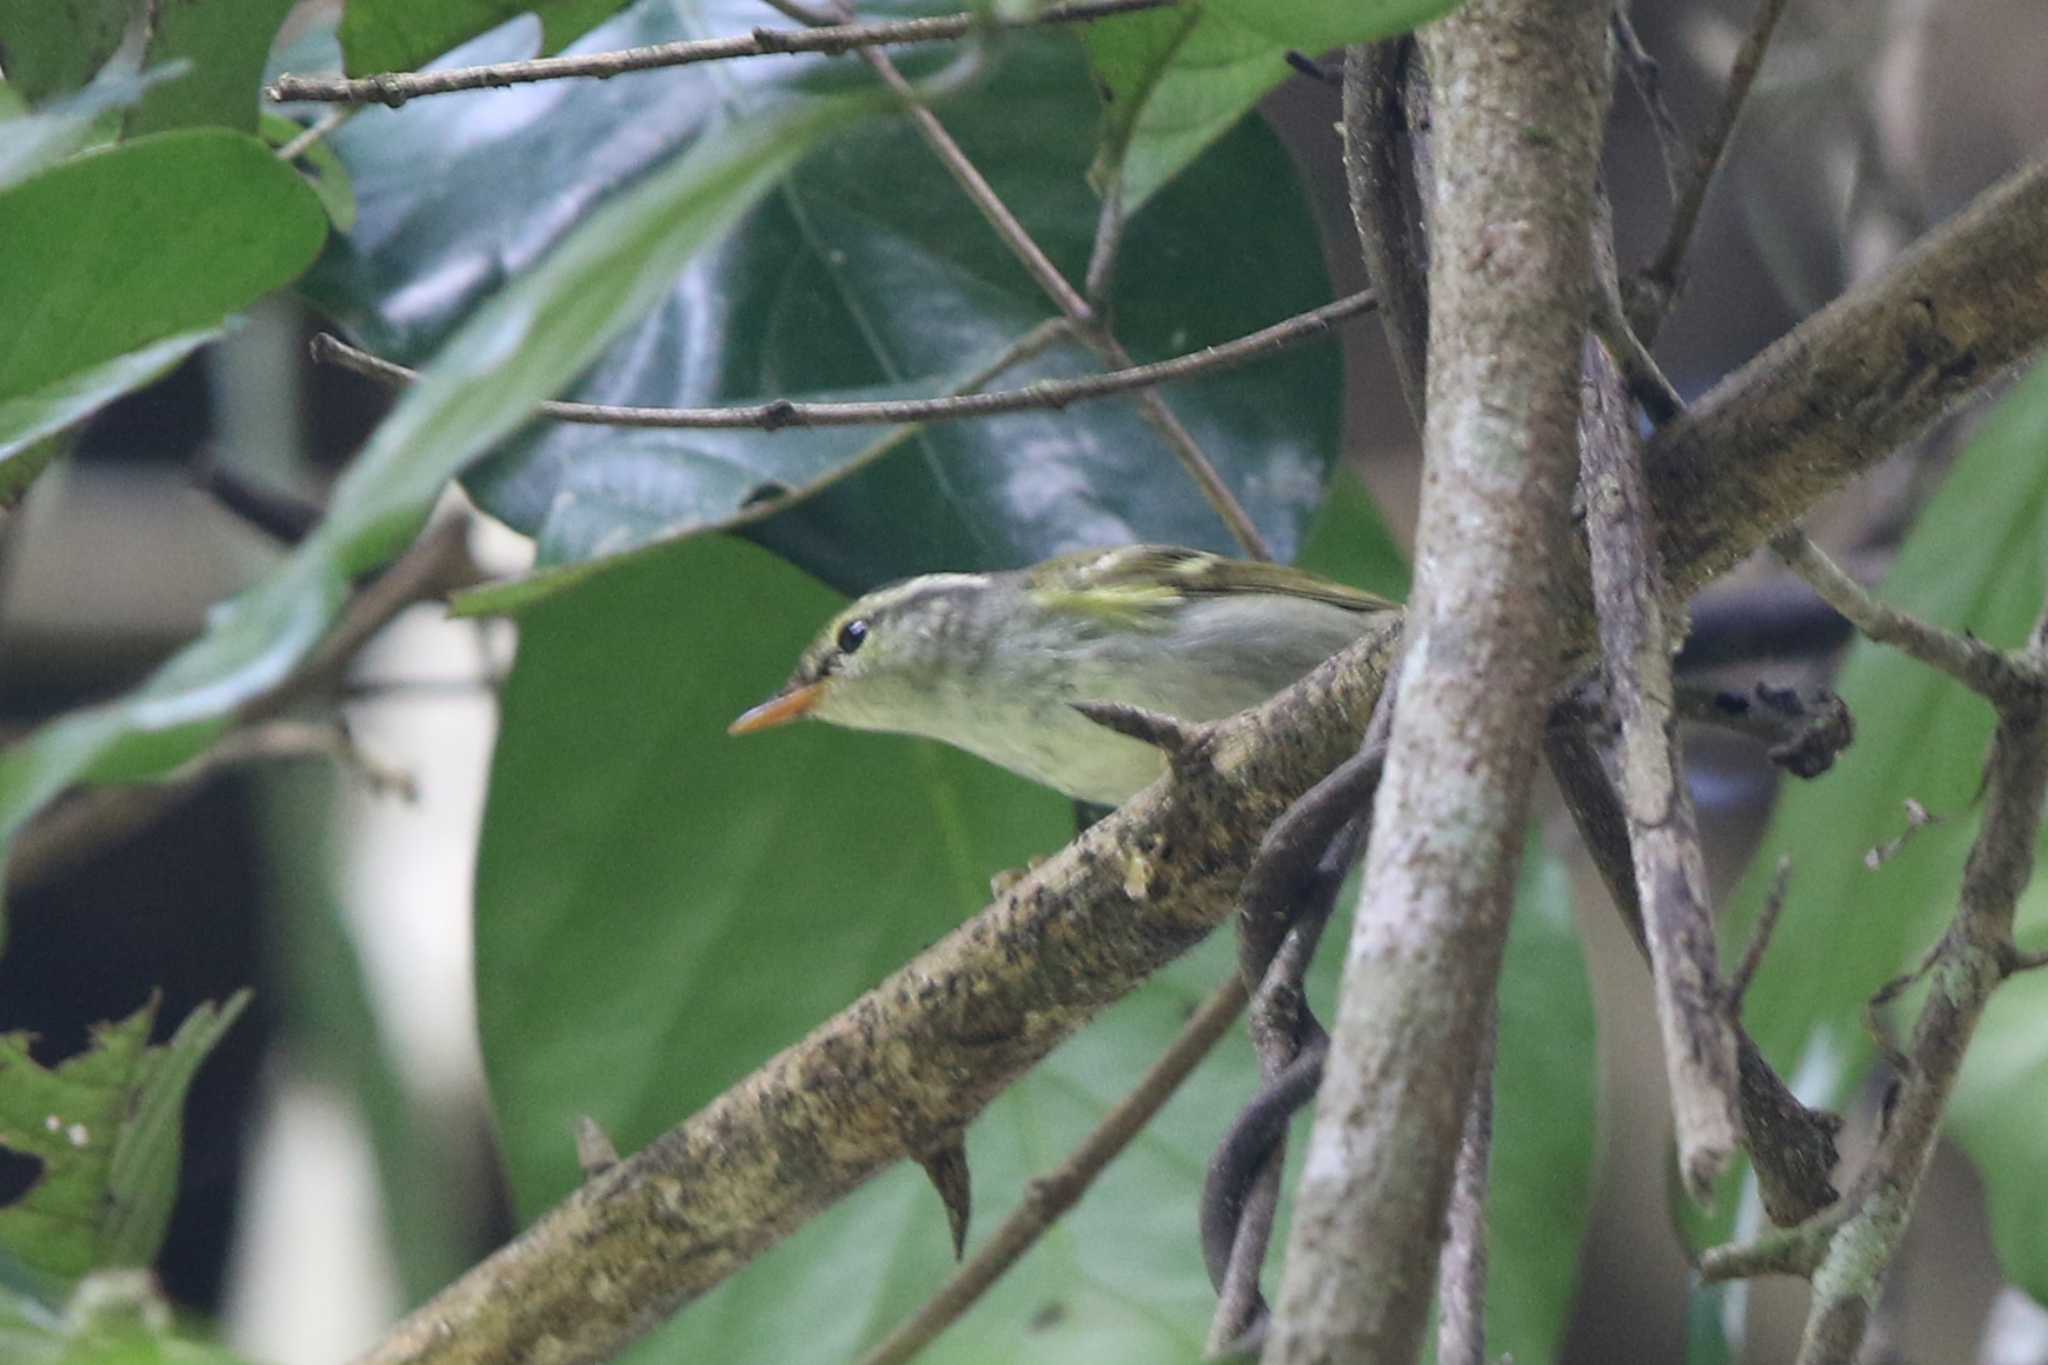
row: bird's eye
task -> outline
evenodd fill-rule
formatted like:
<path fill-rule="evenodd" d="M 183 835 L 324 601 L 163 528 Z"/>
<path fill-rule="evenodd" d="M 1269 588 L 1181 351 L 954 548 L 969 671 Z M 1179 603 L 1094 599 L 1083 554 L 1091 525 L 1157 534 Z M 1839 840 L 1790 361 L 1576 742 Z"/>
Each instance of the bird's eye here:
<path fill-rule="evenodd" d="M 837 646 L 842 654 L 851 654 L 857 651 L 868 636 L 869 630 L 868 623 L 863 619 L 856 618 L 845 623 L 841 628 L 837 637 Z"/>

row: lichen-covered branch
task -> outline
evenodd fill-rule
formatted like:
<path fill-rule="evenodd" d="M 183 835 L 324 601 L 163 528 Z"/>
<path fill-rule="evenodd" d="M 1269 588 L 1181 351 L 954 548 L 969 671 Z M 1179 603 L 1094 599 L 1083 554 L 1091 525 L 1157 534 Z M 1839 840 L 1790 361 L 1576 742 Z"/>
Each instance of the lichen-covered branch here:
<path fill-rule="evenodd" d="M 1589 344 L 1582 436 L 1582 490 L 1607 694 L 1619 728 L 1617 768 L 1652 974 L 1682 1183 L 1694 1199 L 1705 1202 L 1714 1182 L 1734 1157 L 1739 1139 L 1737 1045 L 1718 970 L 1716 940 L 1695 813 L 1682 773 L 1673 689 L 1673 633 L 1661 596 L 1663 565 L 1650 515 L 1639 438 L 1618 365 L 1601 347 Z"/>
<path fill-rule="evenodd" d="M 1562 574 L 1578 448 L 1579 372 L 1589 281 L 1594 182 L 1611 77 L 1607 56 L 1608 5 L 1592 1 L 1474 0 L 1418 35 L 1431 74 L 1434 180 L 1425 192 L 1431 231 L 1423 478 L 1416 574 L 1389 749 L 1316 1119 L 1305 1157 L 1267 1362 L 1409 1362 L 1416 1358 L 1427 1322 L 1458 1152 L 1502 960 L 1547 697 L 1558 679 L 1553 586 Z"/>
<path fill-rule="evenodd" d="M 1010 893 L 669 1134 L 587 1185 L 412 1316 L 366 1359 L 375 1363 L 531 1361 L 547 1338 L 558 1362 L 600 1360 L 713 1286 L 866 1178 L 964 1124 L 1046 1052 L 1227 917 L 1261 830 L 1358 745 L 1395 639 L 1391 629 L 1367 640 L 1262 708 L 1221 727 L 1214 767 L 1145 792 L 1022 881 Z M 2048 329 L 2048 168 L 2036 164 L 1995 189 L 1884 272 L 1816 316 L 1653 438 L 1646 468 L 1673 591 L 1690 592 L 1794 521 L 1812 504 L 2041 344 Z M 1569 651 L 1583 652 L 1591 638 L 1591 610 L 1562 585 L 1551 624 Z"/>

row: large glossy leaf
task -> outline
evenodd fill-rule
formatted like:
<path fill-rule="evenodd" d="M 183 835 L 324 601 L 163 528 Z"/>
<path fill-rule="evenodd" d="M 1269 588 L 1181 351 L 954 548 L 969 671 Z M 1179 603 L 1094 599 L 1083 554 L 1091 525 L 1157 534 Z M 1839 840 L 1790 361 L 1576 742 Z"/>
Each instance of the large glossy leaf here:
<path fill-rule="evenodd" d="M 499 1128 L 519 1207 L 529 1217 L 577 1183 L 571 1123 L 589 1113 L 631 1151 L 681 1119 L 986 902 L 989 874 L 1059 845 L 1070 834 L 1064 803 L 1001 772 L 923 742 L 809 726 L 742 741 L 724 736 L 723 722 L 780 680 L 794 654 L 841 599 L 756 548 L 706 538 L 543 603 L 526 616 L 491 782 L 477 891 L 479 1014 Z M 1200 1267 L 1194 1213 L 1202 1166 L 1227 1117 L 1254 1087 L 1255 1063 L 1233 1036 L 1075 1213 L 928 1355 L 937 1361 L 1182 1362 L 1196 1357 L 1212 1300 Z M 1593 1123 L 1591 1013 L 1558 867 L 1539 854 L 1525 890 L 1504 991 L 1494 1272 L 1496 1340 L 1526 1361 L 1551 1355 L 1568 1309 L 1590 1174 Z M 944 1213 L 917 1171 L 890 1170 L 664 1330 L 632 1359 L 846 1360 L 918 1303 L 950 1268 Z M 1126 1089 L 1230 964 L 1221 940 L 1194 954 L 1059 1050 L 968 1131 L 980 1236 L 1017 1202 L 1027 1178 L 1052 1166 Z M 1371 524 L 1349 509 L 1321 540 L 1322 564 L 1378 556 Z M 1342 955 L 1331 950 L 1316 986 L 1326 1002 Z M 790 1313 L 790 1303 L 830 1303 L 829 1313 Z"/>
<path fill-rule="evenodd" d="M 1082 34 L 1103 101 L 1101 145 L 1090 176 L 1101 191 L 1117 185 L 1127 214 L 1136 212 L 1154 193 L 1254 107 L 1260 97 L 1289 75 L 1285 44 L 1233 22 L 1210 6 L 1143 11 L 1087 25 Z"/>
<path fill-rule="evenodd" d="M 154 67 L 177 60 L 189 68 L 182 76 L 151 91 L 129 117 L 126 131 L 130 137 L 179 127 L 220 126 L 253 133 L 257 125 L 260 80 L 273 39 L 294 0 L 207 0 L 206 4 L 161 0 L 148 8 L 144 63 Z"/>
<path fill-rule="evenodd" d="M 1812 1103 L 1839 1104 L 1852 1094 L 1871 1062 L 1872 1047 L 1859 1022 L 1864 1002 L 1889 976 L 1904 969 L 1937 939 L 1955 903 L 1964 857 L 1978 822 L 1976 799 L 1992 718 L 1989 706 L 1954 682 L 1888 649 L 1862 642 L 1853 649 L 1836 684 L 1857 719 L 1857 742 L 1822 781 L 1787 785 L 1753 870 L 1733 901 L 1734 933 L 1751 923 L 1777 859 L 1789 855 L 1793 867 L 1788 904 L 1748 1001 L 1745 1019 L 1767 1054 Z M 2043 553 L 2048 528 L 2048 369 L 2043 369 L 2006 400 L 1968 447 L 1909 538 L 1880 595 L 1930 620 L 2007 647 L 2020 644 L 2044 597 Z M 1874 871 L 1865 864 L 1864 853 L 1907 832 L 1906 798 L 1920 801 L 1940 822 L 1916 832 Z M 2048 1093 L 2008 1090 L 1996 1102 L 2038 1112 Z M 1724 1236 L 1730 1224 L 1725 1216 L 1699 1230 L 1703 1239 Z"/>
<path fill-rule="evenodd" d="M 0 192 L 0 241 L 7 243 L 8 268 L 0 273 L 0 379 L 0 400 L 22 397 L 167 337 L 219 325 L 224 317 L 295 277 L 313 258 L 325 236 L 325 217 L 312 193 L 255 139 L 220 130 L 165 133 L 55 165 Z"/>
<path fill-rule="evenodd" d="M 202 747 L 240 703 L 283 678 L 320 637 L 341 602 L 349 579 L 388 560 L 416 533 L 437 494 L 474 453 L 518 425 L 534 401 L 551 393 L 647 307 L 693 253 L 715 239 L 811 145 L 863 106 L 841 100 L 735 122 L 719 139 L 658 172 L 590 218 L 557 251 L 473 315 L 441 350 L 427 378 L 402 399 L 335 490 L 325 519 L 270 580 L 217 610 L 208 633 L 125 698 L 57 720 L 0 756 L 0 837 L 9 837 L 41 805 L 79 778 L 128 779 L 159 773 Z M 224 137 L 228 134 L 180 133 L 166 138 Z"/>
<path fill-rule="evenodd" d="M 808 161 L 720 248 L 695 264 L 646 326 L 619 340 L 574 394 L 596 401 L 675 405 L 863 391 L 938 391 L 1053 312 L 902 120 L 875 123 Z M 379 350 L 402 359 L 431 344 L 495 278 L 518 270 L 574 217 L 779 85 L 824 79 L 837 70 L 822 58 L 697 67 L 572 86 L 532 87 L 366 112 L 338 135 L 363 205 L 359 226 L 311 278 L 312 293 Z M 1076 545 L 1152 538 L 1228 548 L 1228 537 L 1129 400 L 930 429 L 858 477 L 749 533 L 845 590 L 918 571 L 1027 562 Z M 1241 125 L 1196 162 L 1132 225 L 1116 298 L 1118 331 L 1141 357 L 1179 352 L 1256 328 L 1328 297 L 1316 238 L 1301 191 L 1277 144 L 1261 127 Z M 470 484 L 487 508 L 540 538 L 545 558 L 567 560 L 714 526 L 748 499 L 843 461 L 877 433 L 688 433 L 554 427 L 530 432 Z M 1071 34 L 1015 34 L 992 46 L 993 75 L 942 105 L 943 119 L 1063 269 L 1080 277 L 1099 208 L 1084 178 L 1099 118 L 1079 43 Z M 1325 347 L 1170 391 L 1170 397 L 1283 555 L 1296 548 L 1336 445 L 1336 357 Z M 641 4 L 589 38 L 591 47 L 742 30 L 758 16 L 736 0 L 689 5 Z M 1003 377 L 1007 384 L 1096 364 L 1066 347 Z M 465 61 L 496 55 L 497 35 L 458 54 Z"/>

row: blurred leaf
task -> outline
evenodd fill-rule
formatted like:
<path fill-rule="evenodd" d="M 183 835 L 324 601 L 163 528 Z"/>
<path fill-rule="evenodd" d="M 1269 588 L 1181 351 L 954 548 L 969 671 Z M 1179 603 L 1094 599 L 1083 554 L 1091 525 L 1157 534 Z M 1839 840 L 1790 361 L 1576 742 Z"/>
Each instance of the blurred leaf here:
<path fill-rule="evenodd" d="M 648 323 L 619 340 L 570 395 L 590 401 L 675 406 L 858 392 L 935 392 L 1047 319 L 1052 309 L 902 120 L 876 121 L 805 162 L 727 241 L 692 264 Z M 564 206 L 598 202 L 775 89 L 835 78 L 828 58 L 790 58 L 489 92 L 366 112 L 335 135 L 362 201 L 362 220 L 308 278 L 309 293 L 380 353 L 404 360 L 430 347 L 498 277 L 518 271 L 572 220 Z M 747 533 L 844 590 L 918 572 L 1021 564 L 1080 546 L 1150 539 L 1229 549 L 1228 536 L 1129 399 L 928 429 L 858 476 Z M 700 532 L 729 518 L 752 493 L 813 479 L 883 433 L 629 431 L 559 425 L 533 427 L 467 483 L 487 509 L 538 538 L 544 563 L 570 561 Z M 1265 129 L 1245 122 L 1186 170 L 1131 227 L 1114 308 L 1119 334 L 1141 358 L 1178 353 L 1252 330 L 1329 298 L 1314 223 L 1285 154 Z M 1070 34 L 1014 34 L 995 46 L 995 73 L 942 106 L 945 123 L 1059 265 L 1077 279 L 1086 263 L 1099 209 L 1083 178 L 1100 119 L 1078 44 Z M 1337 445 L 1337 356 L 1321 346 L 1166 391 L 1283 556 L 1294 552 Z M 757 12 L 738 0 L 639 5 L 588 39 L 590 47 L 624 46 L 743 29 Z M 1080 349 L 1065 346 L 1000 378 L 1002 386 L 1100 368 Z M 464 62 L 501 56 L 502 34 L 458 53 Z"/>
<path fill-rule="evenodd" d="M 0 508 L 12 506 L 63 448 L 54 436 L 124 394 L 140 388 L 160 377 L 201 345 L 219 336 L 223 328 L 216 327 L 172 336 L 51 381 L 40 390 L 0 399 Z"/>
<path fill-rule="evenodd" d="M 5 71 L 8 82 L 35 105 L 52 96 L 66 94 L 83 86 L 119 47 L 129 20 L 132 0 L 0 0 L 0 69 Z"/>
<path fill-rule="evenodd" d="M 264 939 L 275 950 L 276 998 L 293 1064 L 334 1085 L 360 1108 L 376 1159 L 382 1218 L 405 1306 L 414 1306 L 450 1282 L 476 1260 L 483 1231 L 467 1213 L 490 1198 L 474 1188 L 487 1155 L 464 1160 L 468 1130 L 453 1132 L 413 1103 L 400 1076 L 386 1032 L 372 1005 L 360 947 L 350 931 L 336 883 L 338 832 L 353 829 L 339 800 L 342 776 L 333 765 L 274 765 L 261 772 L 260 828 L 262 892 L 274 914 Z"/>
<path fill-rule="evenodd" d="M 219 126 L 250 133 L 256 128 L 261 79 L 270 45 L 295 0 L 155 0 L 146 9 L 145 65 L 181 60 L 190 64 L 189 73 L 150 92 L 128 117 L 125 133 L 130 137 L 182 127 Z"/>
<path fill-rule="evenodd" d="M 0 1210 L 0 1242 L 31 1269 L 67 1281 L 78 1281 L 95 1268 L 145 1266 L 156 1256 L 174 1202 L 185 1094 L 201 1060 L 248 1003 L 243 991 L 217 1010 L 206 1004 L 195 1009 L 167 1044 L 146 1046 L 158 1006 L 155 998 L 126 1020 L 95 1026 L 88 1049 L 47 1070 L 31 1058 L 27 1033 L 0 1034 L 0 1144 L 41 1162 L 40 1175 L 20 1199 Z"/>
<path fill-rule="evenodd" d="M 1456 9 L 1461 0 L 1204 0 L 1204 6 L 1287 48 L 1301 50 L 1312 57 L 1339 46 L 1385 38 L 1404 33 Z"/>
<path fill-rule="evenodd" d="M 2039 1119 L 2048 1096 L 2048 973 L 2037 969 L 2011 977 L 1996 991 L 1968 1047 L 1961 1076 L 1948 1108 L 1947 1129 L 1972 1160 L 1985 1187 L 1985 1205 L 2003 1277 L 2041 1303 L 2048 1303 L 2048 1231 L 2040 1215 L 2048 1190 L 2048 1137 Z M 2048 931 L 2048 880 L 2037 875 L 2022 904 L 2018 938 L 2027 947 L 2039 947 Z"/>
<path fill-rule="evenodd" d="M 1780 856 L 1794 860 L 1786 909 L 1746 1004 L 1745 1019 L 1759 1044 L 1809 1104 L 1840 1105 L 1861 1082 L 1873 1055 L 1859 1020 L 1865 999 L 1936 941 L 1954 908 L 1963 860 L 1978 823 L 1975 801 L 1993 717 L 1988 705 L 1949 678 L 1864 640 L 1853 647 L 1835 685 L 1856 717 L 1857 741 L 1817 783 L 1786 783 L 1765 840 L 1731 905 L 1730 934 L 1737 943 L 1753 922 Z M 1888 602 L 1938 624 L 2008 647 L 2021 644 L 2044 598 L 2043 552 L 2048 546 L 2048 439 L 2048 367 L 2042 367 L 2014 391 L 1986 421 L 1916 525 L 1880 593 Z M 1918 830 L 1875 872 L 1865 866 L 1864 852 L 1907 831 L 1906 798 L 1917 799 L 1942 822 Z M 1727 1211 L 1704 1229 L 1707 1239 L 1727 1235 Z"/>
<path fill-rule="evenodd" d="M 326 233 L 325 220 L 313 195 L 255 139 L 214 129 L 161 134 L 65 162 L 0 192 L 0 239 L 9 243 L 9 268 L 0 274 L 0 315 L 10 321 L 0 332 L 0 402 L 25 397 L 163 339 L 220 325 L 225 316 L 293 278 L 311 261 Z"/>
<path fill-rule="evenodd" d="M 297 159 L 301 172 L 320 200 L 334 229 L 346 234 L 355 226 L 357 208 L 352 186 L 345 167 L 329 142 L 323 138 L 312 143 Z M 290 119 L 265 111 L 259 121 L 259 134 L 272 148 L 283 148 L 306 131 L 306 127 Z"/>
<path fill-rule="evenodd" d="M 723 735 L 724 722 L 778 684 L 798 650 L 841 600 L 756 547 L 708 537 L 540 604 L 523 619 L 520 655 L 505 694 L 477 879 L 479 1025 L 517 1207 L 529 1218 L 579 1182 L 571 1123 L 589 1113 L 629 1152 L 646 1144 L 987 902 L 989 875 L 1061 845 L 1070 834 L 1065 803 L 996 769 L 923 741 L 808 726 L 737 741 Z M 1194 1214 L 1203 1166 L 1229 1117 L 1255 1087 L 1256 1063 L 1234 1033 L 1085 1201 L 926 1358 L 936 1361 L 1183 1362 L 1197 1357 L 1213 1300 L 1200 1265 Z M 1532 861 L 1504 987 L 1495 1256 L 1497 1339 L 1523 1359 L 1548 1358 L 1570 1302 L 1592 1154 L 1592 1017 L 1558 867 L 1540 851 Z M 688 1312 L 629 1357 L 642 1363 L 682 1359 L 845 1360 L 915 1306 L 951 1267 L 945 1214 L 918 1171 L 904 1165 L 882 1175 Z M 981 1238 L 1132 1084 L 1231 964 L 1231 946 L 1222 934 L 1062 1047 L 993 1106 L 967 1133 Z M 1333 946 L 1319 966 L 1316 991 L 1327 1002 L 1343 954 Z M 839 1304 L 831 1314 L 790 1313 L 790 1303 Z"/>
<path fill-rule="evenodd" d="M 87 1277 L 61 1317 L 27 1300 L 0 1289 L 0 1360 L 10 1365 L 241 1365 L 240 1358 L 218 1347 L 183 1339 L 173 1334 L 170 1310 L 147 1277 L 135 1272 L 114 1272 Z"/>
<path fill-rule="evenodd" d="M 1358 476 L 1341 465 L 1331 480 L 1328 493 L 1312 527 L 1298 563 L 1302 567 L 1339 582 L 1373 591 L 1398 601 L 1406 599 L 1411 575 L 1406 558 L 1386 527 L 1377 506 Z"/>
<path fill-rule="evenodd" d="M 643 311 L 692 254 L 717 237 L 809 147 L 864 106 L 841 100 L 733 123 L 722 138 L 665 168 L 589 218 L 558 250 L 474 314 L 441 351 L 426 378 L 403 397 L 332 493 L 326 518 L 269 580 L 216 610 L 207 633 L 125 698 L 61 718 L 0 755 L 0 837 L 10 837 L 32 813 L 73 781 L 130 779 L 156 774 L 200 750 L 239 704 L 283 679 L 322 635 L 355 576 L 386 562 L 412 540 L 447 480 L 479 450 L 518 425 L 532 406 L 575 373 L 620 329 Z M 177 133 L 161 140 L 230 137 L 213 133 Z"/>
<path fill-rule="evenodd" d="M 1229 20 L 1211 6 L 1138 12 L 1083 26 L 1082 37 L 1103 103 L 1101 143 L 1089 177 L 1100 193 L 1120 181 L 1125 215 L 1135 214 L 1154 193 L 1254 107 L 1261 96 L 1289 75 L 1284 45 Z"/>
<path fill-rule="evenodd" d="M 419 68 L 454 47 L 528 12 L 539 16 L 543 27 L 541 54 L 554 54 L 624 6 L 627 0 L 351 0 L 343 11 L 340 33 L 347 73 L 357 76 Z M 520 25 L 520 42 L 530 50 L 530 30 Z"/>
<path fill-rule="evenodd" d="M 184 74 L 185 64 L 175 63 L 141 74 L 119 59 L 110 63 L 90 84 L 73 94 L 49 101 L 29 113 L 0 122 L 0 189 L 4 189 L 98 141 L 111 140 L 117 130 L 107 115 L 136 103 L 152 87 Z"/>
<path fill-rule="evenodd" d="M 1568 870 L 1558 856 L 1533 837 L 1526 853 L 1500 988 L 1500 1029 L 1496 1068 L 1494 1144 L 1489 1201 L 1489 1288 L 1486 1312 L 1488 1352 L 1530 1362 L 1556 1360 L 1576 1297 L 1581 1246 L 1590 1216 L 1599 1109 L 1594 1008 L 1573 916 Z M 1320 955 L 1334 976 L 1343 959 L 1338 938 Z"/>

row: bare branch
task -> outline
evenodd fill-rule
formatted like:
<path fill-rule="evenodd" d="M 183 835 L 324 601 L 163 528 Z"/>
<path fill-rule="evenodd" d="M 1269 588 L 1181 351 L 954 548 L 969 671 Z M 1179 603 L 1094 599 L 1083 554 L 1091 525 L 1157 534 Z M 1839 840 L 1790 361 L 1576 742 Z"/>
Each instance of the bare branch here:
<path fill-rule="evenodd" d="M 355 111 L 356 106 L 347 106 L 327 112 L 289 140 L 278 147 L 274 154 L 279 161 L 289 164 L 295 161 L 349 120 Z"/>
<path fill-rule="evenodd" d="M 1488 1276 L 1487 1214 L 1493 1117 L 1494 1069 L 1498 1027 L 1497 1005 L 1483 1035 L 1483 1048 L 1468 1103 L 1447 1219 L 1448 1232 L 1439 1261 L 1437 1365 L 1490 1365 L 1486 1348 L 1485 1317 Z"/>
<path fill-rule="evenodd" d="M 1715 937 L 1694 810 L 1683 777 L 1673 699 L 1671 630 L 1661 604 L 1664 573 L 1654 534 L 1640 447 L 1619 371 L 1604 350 L 1588 344 L 1585 411 L 1581 416 L 1582 489 L 1607 692 L 1619 723 L 1619 781 L 1651 963 L 1682 1181 L 1693 1199 L 1704 1202 L 1738 1145 L 1736 1041 L 1718 972 Z M 1596 245 L 1596 264 L 1611 267 L 1611 250 L 1604 240 Z"/>
<path fill-rule="evenodd" d="M 791 427 L 824 427 L 942 422 L 1042 409 L 1060 410 L 1075 403 L 1113 396 L 1232 368 L 1306 341 L 1326 337 L 1334 325 L 1373 310 L 1374 296 L 1366 290 L 1233 340 L 1171 359 L 1069 379 L 1042 381 L 1010 390 L 921 399 L 856 402 L 806 402 L 778 399 L 757 404 L 703 408 L 655 408 L 548 401 L 535 406 L 536 415 L 566 422 L 646 428 L 778 430 Z M 313 358 L 391 385 L 410 385 L 420 379 L 417 371 L 380 359 L 323 332 L 312 339 Z"/>
<path fill-rule="evenodd" d="M 1106 729 L 1160 749 L 1176 764 L 1196 759 L 1207 752 L 1207 728 L 1182 721 L 1168 714 L 1116 702 L 1083 701 L 1070 703 L 1074 710 Z"/>
<path fill-rule="evenodd" d="M 1745 1145 L 1750 1152 L 1765 1212 L 1779 1226 L 1795 1224 L 1834 1204 L 1839 1196 L 1830 1179 L 1838 1158 L 1835 1140 L 1841 1122 L 1835 1115 L 1806 1108 L 1736 1023 L 1740 1107 Z M 1586 847 L 1617 910 L 1646 960 L 1649 952 L 1638 896 L 1629 828 L 1620 799 L 1592 741 L 1584 702 L 1576 699 L 1554 707 L 1545 735 L 1549 763 Z"/>
<path fill-rule="evenodd" d="M 1647 342 L 1653 342 L 1680 288 L 1683 266 L 1709 189 L 1725 153 L 1737 121 L 1760 68 L 1786 0 L 1760 0 L 1750 30 L 1735 55 L 1719 111 L 1698 148 L 1692 172 L 1677 200 L 1663 245 L 1639 278 L 1629 312 L 1635 331 Z"/>
<path fill-rule="evenodd" d="M 1424 418 L 1428 301 L 1424 288 L 1426 261 L 1398 151 L 1397 136 L 1404 122 L 1404 88 L 1419 88 L 1423 78 L 1418 74 L 1410 86 L 1411 40 L 1404 38 L 1349 48 L 1343 69 L 1343 157 L 1350 205 L 1369 282 L 1382 302 L 1381 314 L 1395 370 L 1412 418 L 1420 428 Z"/>
<path fill-rule="evenodd" d="M 1420 1348 L 1438 1256 L 1462 1132 L 1506 939 L 1545 705 L 1561 666 L 1552 586 L 1565 569 L 1595 175 L 1608 92 L 1607 3 L 1472 0 L 1418 33 L 1432 76 L 1435 151 L 1423 491 L 1401 685 L 1325 1076 L 1300 1184 L 1274 1327 L 1263 1357 L 1271 1365 L 1333 1360 L 1412 1360 Z"/>
<path fill-rule="evenodd" d="M 743 35 L 668 43 L 605 53 L 584 54 L 415 73 L 385 73 L 356 78 L 284 75 L 264 92 L 272 102 L 313 101 L 353 104 L 381 103 L 394 107 L 418 97 L 568 78 L 606 78 L 637 71 L 756 56 L 813 53 L 838 55 L 873 44 L 902 45 L 954 40 L 979 32 L 1089 22 L 1117 15 L 1170 6 L 1176 0 L 1079 0 L 1016 17 L 967 12 L 946 16 L 869 24 L 839 23 L 802 30 L 757 29 Z"/>
<path fill-rule="evenodd" d="M 1727 987 L 1727 1007 L 1731 1020 L 1739 1020 L 1746 994 L 1758 971 L 1784 907 L 1792 864 L 1789 857 L 1781 857 L 1774 873 L 1772 882 L 1742 958 Z"/>
<path fill-rule="evenodd" d="M 1771 541 L 1772 552 L 1812 587 L 1816 593 L 1873 641 L 1894 646 L 1910 656 L 1945 673 L 1993 701 L 2031 684 L 2013 658 L 1977 639 L 1946 630 L 1883 603 L 1857 583 L 1801 531 L 1794 528 Z"/>

